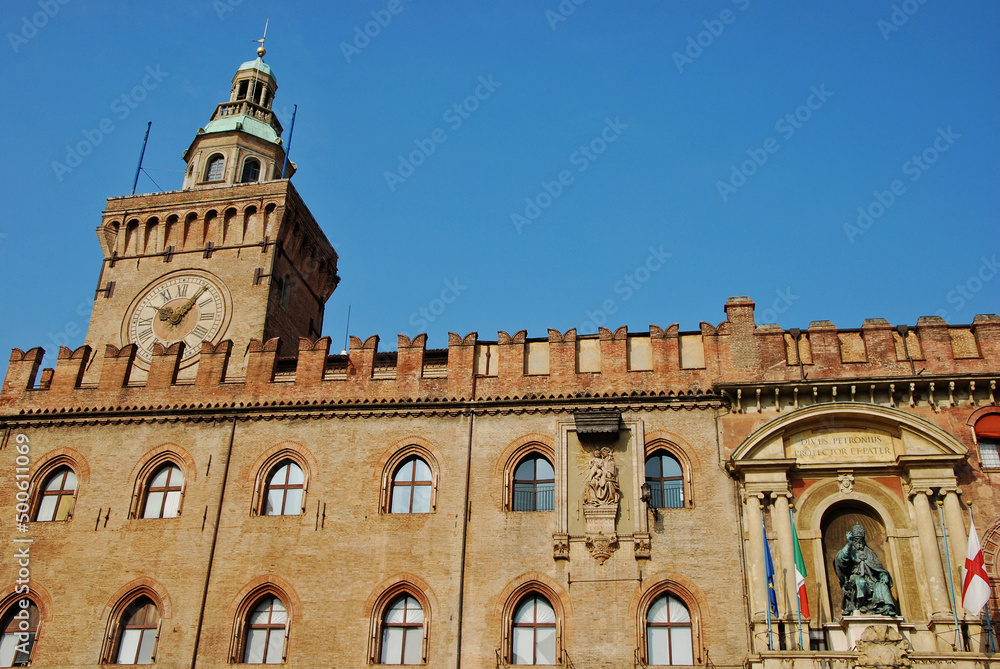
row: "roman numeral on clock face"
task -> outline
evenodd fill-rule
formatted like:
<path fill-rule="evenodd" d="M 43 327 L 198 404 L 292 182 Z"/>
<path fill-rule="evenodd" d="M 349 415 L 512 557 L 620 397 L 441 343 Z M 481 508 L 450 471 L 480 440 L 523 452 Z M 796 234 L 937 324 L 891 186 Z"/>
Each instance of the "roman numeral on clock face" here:
<path fill-rule="evenodd" d="M 143 319 L 141 317 L 137 322 L 137 327 L 141 328 L 144 327 L 151 327 L 152 323 L 152 317 Z"/>
<path fill-rule="evenodd" d="M 208 329 L 203 326 L 199 324 L 194 329 L 191 333 L 195 336 L 201 341 L 204 336 L 208 333 Z"/>
<path fill-rule="evenodd" d="M 215 312 L 202 312 L 199 316 L 199 321 L 213 321 L 215 317 Z"/>
<path fill-rule="evenodd" d="M 163 290 L 160 294 L 164 305 L 172 299 L 171 294 L 169 288 Z"/>
<path fill-rule="evenodd" d="M 189 286 L 188 284 L 179 284 L 177 287 L 178 297 L 186 297 L 188 292 Z"/>
<path fill-rule="evenodd" d="M 147 340 L 149 340 L 153 333 L 151 327 L 148 328 L 137 333 L 138 340 L 141 345 L 145 346 Z"/>

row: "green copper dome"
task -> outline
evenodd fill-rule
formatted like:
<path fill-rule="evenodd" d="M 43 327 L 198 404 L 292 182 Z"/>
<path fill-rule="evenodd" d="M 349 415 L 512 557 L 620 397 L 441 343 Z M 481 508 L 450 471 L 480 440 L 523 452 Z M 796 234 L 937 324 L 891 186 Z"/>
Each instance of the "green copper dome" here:
<path fill-rule="evenodd" d="M 238 69 L 238 72 L 248 70 L 256 70 L 270 77 L 276 83 L 276 78 L 271 68 L 259 56 L 256 60 L 244 62 Z"/>
<path fill-rule="evenodd" d="M 270 142 L 280 143 L 277 133 L 270 125 L 250 116 L 243 114 L 235 114 L 215 119 L 205 127 L 205 133 L 213 133 L 240 130 Z"/>

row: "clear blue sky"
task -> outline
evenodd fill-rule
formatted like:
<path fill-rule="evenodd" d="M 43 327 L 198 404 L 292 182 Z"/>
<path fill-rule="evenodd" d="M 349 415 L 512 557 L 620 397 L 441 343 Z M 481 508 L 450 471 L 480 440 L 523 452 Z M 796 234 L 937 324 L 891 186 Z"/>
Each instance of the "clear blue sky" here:
<path fill-rule="evenodd" d="M 275 102 L 287 132 L 293 103 L 299 106 L 291 154 L 300 169 L 292 180 L 339 253 L 342 282 L 328 304 L 324 330 L 341 349 L 349 304 L 352 335 L 380 334 L 384 351 L 396 348 L 396 333 L 429 332 L 431 347 L 446 347 L 448 330 L 495 340 L 497 329 L 545 337 L 547 327 L 595 332 L 597 323 L 638 331 L 679 322 L 683 331 L 722 321 L 727 296 L 749 294 L 757 303 L 758 322 L 775 321 L 788 328 L 828 319 L 847 329 L 873 316 L 913 325 L 920 315 L 942 315 L 955 324 L 998 310 L 997 252 L 1000 4 L 984 0 L 825 0 L 803 3 L 738 0 L 643 2 L 364 0 L 331 3 L 207 0 L 154 3 L 80 0 L 7 0 L 0 48 L 6 124 L 0 227 L 0 277 L 3 281 L 0 351 L 43 345 L 51 365 L 59 342 L 82 343 L 102 257 L 94 233 L 107 197 L 128 194 L 147 120 L 154 122 L 144 164 L 163 191 L 181 187 L 182 152 L 227 94 L 236 67 L 250 58 L 268 17 L 267 56 L 280 84 Z M 67 172 L 67 146 L 93 149 Z M 160 191 L 144 174 L 139 191 Z M 399 166 L 417 150 L 415 169 Z"/>

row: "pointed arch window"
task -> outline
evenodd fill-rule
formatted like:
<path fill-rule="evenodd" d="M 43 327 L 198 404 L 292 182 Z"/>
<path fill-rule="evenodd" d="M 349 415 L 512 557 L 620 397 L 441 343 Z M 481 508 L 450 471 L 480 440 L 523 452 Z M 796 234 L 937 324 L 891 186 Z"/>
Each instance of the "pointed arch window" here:
<path fill-rule="evenodd" d="M 40 492 L 35 520 L 41 522 L 69 520 L 71 518 L 78 484 L 77 477 L 74 471 L 68 466 L 61 466 L 56 469 L 45 479 Z"/>
<path fill-rule="evenodd" d="M 280 598 L 269 594 L 261 598 L 256 604 L 246 620 L 246 624 L 243 662 L 247 664 L 279 664 L 283 662 L 288 619 L 287 610 Z"/>
<path fill-rule="evenodd" d="M 522 459 L 514 471 L 512 510 L 517 511 L 550 511 L 554 509 L 554 491 L 555 483 L 554 470 L 550 461 L 542 455 L 532 454 Z"/>
<path fill-rule="evenodd" d="M 656 508 L 681 508 L 685 506 L 684 484 L 683 469 L 677 458 L 663 450 L 658 450 L 647 458 L 645 464 L 645 479 L 650 487 L 650 506 Z"/>
<path fill-rule="evenodd" d="M 431 469 L 421 457 L 411 456 L 401 464 L 394 474 L 392 484 L 390 513 L 429 513 L 431 509 L 431 496 L 433 484 Z"/>
<path fill-rule="evenodd" d="M 292 460 L 287 459 L 278 463 L 268 476 L 265 492 L 263 514 L 271 516 L 288 515 L 300 515 L 302 511 L 305 486 L 305 479 L 302 468 Z"/>
<path fill-rule="evenodd" d="M 206 182 L 213 182 L 222 181 L 224 178 L 225 158 L 220 154 L 216 154 L 209 159 L 206 170 L 205 179 Z"/>
<path fill-rule="evenodd" d="M 155 604 L 149 597 L 140 596 L 125 608 L 120 620 L 120 626 L 117 636 L 116 664 L 153 664 L 160 621 L 160 614 Z"/>
<path fill-rule="evenodd" d="M 692 626 L 690 613 L 682 601 L 669 593 L 657 597 L 652 603 L 646 613 L 646 660 L 649 665 L 690 665 L 694 663 Z"/>
<path fill-rule="evenodd" d="M 184 479 L 180 469 L 175 463 L 169 463 L 160 467 L 150 479 L 146 493 L 144 505 L 143 518 L 173 518 L 179 516 L 183 491 Z"/>
<path fill-rule="evenodd" d="M 240 181 L 242 183 L 253 183 L 258 181 L 260 176 L 261 166 L 260 162 L 254 158 L 249 158 L 244 163 Z"/>
<path fill-rule="evenodd" d="M 2 632 L 0 639 L 0 667 L 16 667 L 29 666 L 31 661 L 39 625 L 39 612 L 37 607 L 31 599 L 24 598 L 14 601 L 0 619 L 0 628 Z M 22 607 L 20 603 L 26 603 L 27 607 Z"/>
<path fill-rule="evenodd" d="M 425 615 L 420 603 L 412 595 L 406 594 L 396 598 L 386 610 L 382 620 L 380 659 L 381 664 L 403 665 L 422 664 L 424 656 L 424 645 Z"/>
<path fill-rule="evenodd" d="M 538 593 L 532 593 L 525 597 L 516 608 L 511 623 L 511 660 L 514 665 L 549 665 L 556 664 L 557 657 L 556 652 L 557 621 L 555 612 L 549 601 Z"/>

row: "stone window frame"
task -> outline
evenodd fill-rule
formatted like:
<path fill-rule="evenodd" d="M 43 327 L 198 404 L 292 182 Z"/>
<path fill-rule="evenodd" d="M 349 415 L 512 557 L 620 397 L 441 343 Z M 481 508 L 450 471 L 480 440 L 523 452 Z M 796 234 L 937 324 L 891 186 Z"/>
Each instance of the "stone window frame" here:
<path fill-rule="evenodd" d="M 703 651 L 702 616 L 697 597 L 684 585 L 674 580 L 664 579 L 648 587 L 642 594 L 636 607 L 637 652 L 639 658 L 645 667 L 648 660 L 647 629 L 647 616 L 650 608 L 656 600 L 667 595 L 671 595 L 680 601 L 687 609 L 691 622 L 691 637 L 693 665 L 647 665 L 651 666 L 699 666 L 703 664 L 705 655 Z"/>
<path fill-rule="evenodd" d="M 262 180 L 264 168 L 263 164 L 260 158 L 254 155 L 249 155 L 244 158 L 240 171 L 239 184 L 245 184 L 260 183 Z M 250 162 L 255 162 L 257 165 L 257 175 L 254 179 L 250 180 L 245 179 L 248 166 Z"/>
<path fill-rule="evenodd" d="M 203 175 L 203 183 L 221 183 L 225 182 L 226 158 L 225 154 L 221 152 L 216 152 L 209 155 L 205 162 L 205 167 Z M 221 176 L 217 179 L 209 179 L 211 171 L 216 159 L 221 160 L 222 165 Z"/>
<path fill-rule="evenodd" d="M 159 620 L 155 634 L 152 655 L 152 663 L 155 664 L 159 647 L 159 641 L 164 621 L 167 617 L 162 599 L 154 589 L 147 585 L 139 585 L 118 598 L 108 617 L 108 623 L 100 658 L 100 664 L 118 665 L 116 658 L 120 647 L 124 630 L 124 615 L 131 605 L 142 598 L 148 598 L 155 606 L 159 615 Z"/>
<path fill-rule="evenodd" d="M 669 455 L 678 462 L 681 470 L 683 504 L 679 507 L 657 507 L 658 511 L 667 511 L 673 509 L 689 509 L 694 507 L 693 485 L 692 464 L 687 454 L 678 444 L 663 438 L 656 438 L 646 443 L 642 464 L 642 482 L 646 482 L 645 471 L 646 462 L 649 458 L 661 453 Z"/>
<path fill-rule="evenodd" d="M 40 463 L 31 478 L 29 486 L 29 497 L 30 501 L 29 516 L 33 522 L 68 522 L 72 521 L 82 486 L 89 478 L 89 470 L 79 457 L 74 457 L 74 453 L 63 452 L 52 455 Z M 44 495 L 44 489 L 51 477 L 61 468 L 66 468 L 73 472 L 76 478 L 76 487 L 73 494 L 68 516 L 65 520 L 60 521 L 53 519 L 42 521 L 38 520 L 38 515 Z"/>
<path fill-rule="evenodd" d="M 257 465 L 254 486 L 254 493 L 251 510 L 251 515 L 263 517 L 292 517 L 301 516 L 305 514 L 310 482 L 312 477 L 309 465 L 309 459 L 297 450 L 285 447 L 272 453 Z M 302 472 L 303 476 L 301 509 L 298 514 L 269 515 L 265 513 L 267 498 L 267 494 L 272 474 L 286 461 L 290 461 L 298 466 Z"/>
<path fill-rule="evenodd" d="M 431 617 L 432 612 L 429 599 L 423 589 L 408 580 L 402 580 L 386 588 L 378 597 L 372 607 L 369 627 L 368 664 L 382 665 L 381 659 L 382 649 L 382 634 L 385 627 L 385 617 L 390 607 L 402 597 L 408 596 L 414 598 L 422 608 L 424 619 L 422 624 L 421 665 L 427 664 L 429 644 Z"/>
<path fill-rule="evenodd" d="M 501 615 L 502 623 L 501 642 L 499 652 L 500 658 L 504 665 L 518 666 L 513 664 L 514 616 L 520 606 L 528 597 L 539 596 L 547 600 L 555 613 L 556 623 L 555 653 L 556 661 L 554 666 L 564 666 L 565 649 L 564 645 L 566 612 L 562 599 L 556 591 L 541 581 L 531 580 L 521 585 L 512 591 L 505 601 Z"/>
<path fill-rule="evenodd" d="M 530 512 L 526 510 L 514 510 L 514 477 L 517 469 L 524 460 L 531 457 L 541 457 L 547 460 L 549 464 L 553 469 L 553 508 L 540 511 L 547 512 L 554 511 L 555 479 L 555 450 L 550 446 L 533 440 L 519 447 L 511 453 L 504 464 L 503 477 L 504 486 L 503 493 L 503 511 L 508 512 Z M 537 508 L 529 511 L 539 511 Z"/>
<path fill-rule="evenodd" d="M 282 649 L 281 664 L 285 664 L 287 660 L 290 632 L 293 622 L 293 609 L 290 598 L 283 588 L 272 582 L 265 582 L 254 588 L 243 597 L 237 609 L 233 626 L 233 633 L 230 645 L 229 664 L 248 665 L 243 659 L 250 630 L 249 623 L 250 616 L 264 598 L 277 598 L 285 608 L 286 616 Z"/>
<path fill-rule="evenodd" d="M 38 621 L 34 629 L 22 630 L 18 628 L 18 633 L 35 633 L 31 644 L 26 665 L 12 665 L 16 666 L 30 666 L 33 661 L 38 643 L 39 634 L 45 619 L 43 607 L 39 605 L 39 598 L 36 592 L 30 591 L 26 594 L 14 592 L 0 601 L 0 634 L 4 633 L 6 625 L 10 624 L 7 620 L 8 616 L 12 616 L 23 608 L 18 604 L 22 600 L 27 600 L 36 608 Z"/>
<path fill-rule="evenodd" d="M 440 470 L 437 460 L 428 447 L 418 443 L 410 443 L 398 449 L 389 457 L 384 466 L 381 478 L 379 508 L 380 514 L 404 516 L 411 515 L 411 512 L 395 514 L 391 511 L 393 491 L 396 473 L 401 466 L 409 459 L 415 457 L 424 461 L 431 473 L 430 507 L 428 513 L 435 513 L 437 509 L 437 500 L 440 475 Z"/>
<path fill-rule="evenodd" d="M 134 484 L 128 518 L 150 520 L 165 519 L 161 517 L 148 519 L 143 518 L 151 482 L 156 473 L 164 466 L 173 465 L 180 470 L 183 481 L 181 489 L 181 498 L 175 518 L 180 518 L 183 512 L 184 503 L 194 468 L 194 462 L 190 455 L 172 444 L 168 444 L 159 447 L 151 452 L 146 454 L 137 472 L 133 476 Z"/>

